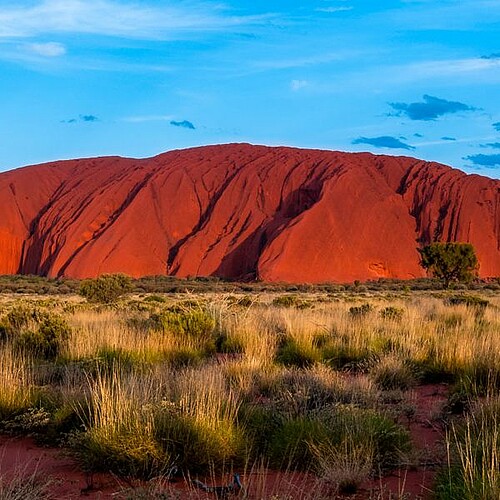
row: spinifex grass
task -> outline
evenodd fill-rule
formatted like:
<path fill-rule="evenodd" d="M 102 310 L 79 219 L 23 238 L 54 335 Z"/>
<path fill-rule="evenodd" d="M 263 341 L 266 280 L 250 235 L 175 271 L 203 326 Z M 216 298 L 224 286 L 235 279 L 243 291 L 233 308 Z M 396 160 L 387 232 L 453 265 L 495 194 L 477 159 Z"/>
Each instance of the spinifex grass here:
<path fill-rule="evenodd" d="M 0 469 L 0 500 L 42 500 L 51 498 L 48 490 L 52 480 L 43 477 L 39 470 L 37 464 L 33 467 L 31 463 L 15 465 L 15 468 L 7 473 Z"/>
<path fill-rule="evenodd" d="M 76 455 L 87 470 L 112 470 L 118 473 L 143 477 L 157 474 L 169 466 L 171 459 L 154 439 L 155 421 L 154 410 L 148 405 L 159 399 L 158 390 L 152 379 L 132 372 L 123 373 L 117 365 L 111 373 L 97 373 L 95 379 L 89 381 L 89 394 L 86 404 L 90 409 L 89 413 L 85 407 L 79 409 L 85 425 L 85 431 L 74 435 L 71 443 Z"/>
<path fill-rule="evenodd" d="M 448 454 L 448 467 L 440 473 L 437 488 L 437 499 L 442 500 L 495 500 L 500 498 L 500 401 L 498 397 L 480 404 L 474 412 L 465 418 L 465 422 L 459 427 L 453 426 L 447 436 Z"/>
<path fill-rule="evenodd" d="M 13 350 L 10 345 L 4 345 L 0 350 L 0 421 L 10 417 L 28 408 L 32 403 L 32 399 L 34 386 L 33 373 L 33 364 L 31 360 L 20 353 Z"/>

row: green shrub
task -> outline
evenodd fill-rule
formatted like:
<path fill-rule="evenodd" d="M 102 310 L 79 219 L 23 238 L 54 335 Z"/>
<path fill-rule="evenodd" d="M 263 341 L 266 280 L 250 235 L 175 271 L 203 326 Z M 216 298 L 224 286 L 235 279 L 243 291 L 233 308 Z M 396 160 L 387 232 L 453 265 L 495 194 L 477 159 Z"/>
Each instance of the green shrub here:
<path fill-rule="evenodd" d="M 489 301 L 478 296 L 470 295 L 455 295 L 449 297 L 445 299 L 445 303 L 452 306 L 459 305 L 464 305 L 471 308 L 481 309 L 483 310 L 487 308 L 489 304 Z"/>
<path fill-rule="evenodd" d="M 244 352 L 244 347 L 240 340 L 229 336 L 224 333 L 220 333 L 215 340 L 216 351 L 219 353 L 232 354 L 240 354 Z"/>
<path fill-rule="evenodd" d="M 90 302 L 102 303 L 106 304 L 115 302 L 121 296 L 131 290 L 132 283 L 130 278 L 123 274 L 103 274 L 97 278 L 85 280 L 81 283 L 79 293 Z"/>
<path fill-rule="evenodd" d="M 410 449 L 410 438 L 407 432 L 388 418 L 372 410 L 362 409 L 352 405 L 335 405 L 325 407 L 320 411 L 305 416 L 282 420 L 282 424 L 270 439 L 269 453 L 272 464 L 276 466 L 309 470 L 313 465 L 315 458 L 315 451 L 319 447 L 327 445 L 331 448 L 343 449 L 348 442 L 351 446 L 362 446 L 371 445 L 365 449 L 370 452 L 365 459 L 371 459 L 381 471 L 397 467 L 401 461 L 402 455 Z"/>
<path fill-rule="evenodd" d="M 335 369 L 358 371 L 365 371 L 372 363 L 374 355 L 367 349 L 346 345 L 339 345 L 337 346 L 328 346 L 322 350 L 322 356 L 326 363 L 331 367 Z"/>
<path fill-rule="evenodd" d="M 43 408 L 38 408 L 30 407 L 26 411 L 14 416 L 13 418 L 2 422 L 2 430 L 11 435 L 28 435 L 32 436 L 45 430 L 49 424 L 50 420 L 50 414 Z"/>
<path fill-rule="evenodd" d="M 162 296 L 153 294 L 154 295 L 148 295 L 148 296 L 144 298 L 144 302 L 162 303 L 166 302 L 166 299 L 163 297 Z"/>
<path fill-rule="evenodd" d="M 27 329 L 31 329 L 35 328 L 43 321 L 49 317 L 49 313 L 39 307 L 35 307 L 22 304 L 11 309 L 7 314 L 3 322 L 3 330 L 5 337 L 18 334 Z"/>
<path fill-rule="evenodd" d="M 147 479 L 158 476 L 172 467 L 172 458 L 159 444 L 152 436 L 139 434 L 128 429 L 110 431 L 105 428 L 91 428 L 87 431 L 73 434 L 69 441 L 70 448 L 84 470 L 88 472 L 105 471 L 110 471 L 120 475 L 136 477 Z"/>
<path fill-rule="evenodd" d="M 311 366 L 316 362 L 321 361 L 321 352 L 317 349 L 311 346 L 301 345 L 291 339 L 287 339 L 278 350 L 276 357 L 277 362 L 285 366 L 294 366 L 302 368 Z"/>
<path fill-rule="evenodd" d="M 172 367 L 176 368 L 180 368 L 192 366 L 196 366 L 200 365 L 203 360 L 207 357 L 207 352 L 193 347 L 189 347 L 180 347 L 169 349 L 168 353 L 165 354 L 165 359 Z"/>
<path fill-rule="evenodd" d="M 202 309 L 195 309 L 193 310 L 168 310 L 151 316 L 152 323 L 156 328 L 176 334 L 181 335 L 189 335 L 197 339 L 207 339 L 212 337 L 216 324 L 215 320 L 210 313 Z"/>
<path fill-rule="evenodd" d="M 310 469 L 313 458 L 309 444 L 318 445 L 328 441 L 329 435 L 328 428 L 319 420 L 305 416 L 285 420 L 270 439 L 269 450 L 269 458 L 272 465 L 278 468 L 285 469 L 297 469 L 306 470 Z"/>
<path fill-rule="evenodd" d="M 442 280 L 445 288 L 449 288 L 451 283 L 465 282 L 469 282 L 478 274 L 479 265 L 473 245 L 469 243 L 453 242 L 435 242 L 422 248 L 417 249 L 421 256 L 420 265 L 438 279 Z"/>
<path fill-rule="evenodd" d="M 298 296 L 289 294 L 290 295 L 284 295 L 273 298 L 272 304 L 277 307 L 288 307 L 286 308 L 295 307 L 301 309 L 308 307 L 309 303 L 305 301 Z"/>
<path fill-rule="evenodd" d="M 242 297 L 234 296 L 229 296 L 227 299 L 229 303 L 236 306 L 243 307 L 247 308 L 253 305 L 255 301 L 255 298 L 251 298 L 250 296 L 246 295 Z"/>
<path fill-rule="evenodd" d="M 404 309 L 395 307 L 396 306 L 389 306 L 387 307 L 386 307 L 380 311 L 380 315 L 383 319 L 393 321 L 401 321 L 404 315 Z"/>
<path fill-rule="evenodd" d="M 353 306 L 349 308 L 349 314 L 351 318 L 356 319 L 360 319 L 366 316 L 373 311 L 373 307 L 370 303 L 365 303 L 359 306 Z"/>
<path fill-rule="evenodd" d="M 206 472 L 210 470 L 219 470 L 225 465 L 243 465 L 247 456 L 247 448 L 246 437 L 242 428 L 232 421 L 222 418 L 210 421 L 204 418 L 182 414 L 173 415 L 169 412 L 158 417 L 155 435 L 158 442 L 162 442 L 170 455 L 177 457 L 176 463 L 185 471 L 194 472 Z"/>
<path fill-rule="evenodd" d="M 71 328 L 63 318 L 55 315 L 47 315 L 42 321 L 36 329 L 23 331 L 15 337 L 15 346 L 25 352 L 37 358 L 52 360 L 59 356 L 71 333 Z"/>

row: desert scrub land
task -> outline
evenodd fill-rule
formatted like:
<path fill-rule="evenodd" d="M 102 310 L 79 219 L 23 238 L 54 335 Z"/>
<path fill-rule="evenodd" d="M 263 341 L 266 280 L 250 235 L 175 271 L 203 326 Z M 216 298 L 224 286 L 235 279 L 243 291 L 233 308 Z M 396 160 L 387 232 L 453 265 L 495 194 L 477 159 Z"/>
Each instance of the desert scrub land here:
<path fill-rule="evenodd" d="M 191 480 L 198 479 L 208 484 L 227 484 L 235 472 L 241 476 L 244 489 L 224 491 L 245 498 L 415 498 L 491 500 L 500 498 L 500 297 L 495 289 L 447 291 L 371 290 L 362 285 L 352 289 L 267 291 L 250 291 L 189 293 L 130 293 L 112 304 L 92 304 L 74 294 L 56 295 L 4 293 L 0 297 L 0 433 L 11 436 L 31 436 L 41 445 L 66 449 L 86 473 L 111 472 L 118 477 L 141 479 L 140 487 L 122 490 L 122 498 L 216 498 L 196 488 Z M 33 481 L 34 498 L 43 498 L 39 484 Z M 2 478 L 0 488 L 15 490 Z"/>

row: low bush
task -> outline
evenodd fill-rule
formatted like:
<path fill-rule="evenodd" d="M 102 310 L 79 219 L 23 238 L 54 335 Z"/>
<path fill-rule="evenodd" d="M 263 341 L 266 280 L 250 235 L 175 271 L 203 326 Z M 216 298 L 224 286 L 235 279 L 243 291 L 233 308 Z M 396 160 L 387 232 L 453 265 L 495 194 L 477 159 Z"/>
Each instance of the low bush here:
<path fill-rule="evenodd" d="M 318 411 L 307 415 L 283 420 L 282 424 L 271 438 L 269 451 L 271 462 L 276 466 L 309 470 L 316 462 L 317 456 L 316 452 L 326 446 L 331 449 L 342 450 L 347 446 L 353 449 L 358 447 L 365 450 L 365 455 L 359 458 L 362 463 L 369 462 L 371 471 L 375 463 L 380 470 L 393 468 L 399 465 L 404 454 L 410 450 L 410 438 L 407 432 L 388 418 L 372 410 L 362 409 L 352 405 L 344 405 L 338 404 L 333 406 L 327 406 Z"/>
<path fill-rule="evenodd" d="M 215 320 L 211 314 L 203 309 L 181 310 L 174 310 L 169 309 L 151 316 L 151 320 L 154 327 L 171 333 L 177 335 L 189 335 L 194 338 L 207 340 L 212 337 L 216 324 Z"/>
<path fill-rule="evenodd" d="M 14 344 L 17 348 L 36 358 L 41 358 L 47 360 L 53 360 L 59 356 L 69 338 L 71 333 L 71 329 L 67 322 L 62 317 L 55 315 L 47 315 L 41 322 L 36 329 L 23 331 L 15 337 Z"/>
<path fill-rule="evenodd" d="M 78 432 L 73 434 L 68 443 L 73 453 L 85 471 L 90 472 L 102 471 L 111 472 L 121 475 L 148 479 L 162 474 L 172 466 L 172 458 L 151 435 L 138 433 L 125 427 L 121 429 L 113 429 L 93 427 L 85 432 Z"/>
<path fill-rule="evenodd" d="M 488 300 L 478 296 L 472 295 L 456 295 L 445 298 L 445 304 L 454 306 L 459 305 L 464 305 L 473 308 L 483 310 L 487 308 L 489 304 Z"/>
<path fill-rule="evenodd" d="M 155 435 L 158 442 L 162 443 L 171 456 L 177 457 L 176 465 L 186 472 L 207 472 L 211 470 L 221 470 L 224 465 L 244 465 L 247 457 L 247 439 L 243 430 L 235 421 L 221 417 L 211 420 L 203 416 L 190 415 L 178 410 L 175 415 L 170 411 L 157 416 Z"/>
<path fill-rule="evenodd" d="M 144 298 L 144 302 L 161 303 L 165 303 L 166 301 L 165 297 L 159 295 L 153 294 L 151 295 L 149 295 Z"/>
<path fill-rule="evenodd" d="M 288 294 L 290 295 L 282 295 L 274 298 L 272 302 L 272 306 L 287 308 L 293 307 L 301 309 L 308 307 L 309 303 L 300 298 L 298 295 L 294 295 Z"/>
<path fill-rule="evenodd" d="M 393 306 L 389 306 L 384 308 L 380 311 L 380 315 L 383 319 L 393 321 L 401 321 L 404 315 L 404 309 Z"/>
<path fill-rule="evenodd" d="M 349 308 L 349 314 L 351 318 L 356 319 L 360 319 L 367 316 L 367 315 L 373 311 L 373 307 L 370 303 L 365 303 L 359 306 L 353 306 Z"/>
<path fill-rule="evenodd" d="M 366 372 L 373 363 L 374 359 L 373 353 L 369 349 L 346 345 L 337 345 L 335 346 L 328 346 L 322 349 L 322 356 L 326 363 L 331 367 L 335 369 L 346 370 L 358 372 Z"/>
<path fill-rule="evenodd" d="M 123 274 L 103 274 L 97 278 L 85 280 L 81 282 L 79 293 L 90 302 L 93 302 L 107 304 L 116 302 L 118 298 L 131 290 L 132 284 L 131 279 L 127 276 Z"/>

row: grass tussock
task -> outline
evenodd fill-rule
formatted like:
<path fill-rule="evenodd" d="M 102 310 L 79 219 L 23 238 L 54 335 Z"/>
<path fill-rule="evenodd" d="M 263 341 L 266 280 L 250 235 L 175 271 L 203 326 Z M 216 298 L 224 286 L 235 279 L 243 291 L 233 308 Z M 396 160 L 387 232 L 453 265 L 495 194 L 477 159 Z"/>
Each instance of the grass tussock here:
<path fill-rule="evenodd" d="M 31 404 L 34 390 L 33 369 L 32 361 L 24 355 L 14 351 L 11 346 L 4 346 L 0 351 L 0 421 L 4 420 L 17 414 L 28 408 Z"/>
<path fill-rule="evenodd" d="M 491 500 L 500 498 L 500 401 L 497 396 L 495 399 L 480 403 L 476 409 L 466 417 L 465 422 L 461 425 L 452 427 L 447 437 L 448 449 L 448 463 L 446 469 L 440 473 L 437 486 L 437 498 L 445 500 Z"/>
<path fill-rule="evenodd" d="M 0 469 L 0 499 L 5 500 L 48 500 L 52 498 L 49 492 L 50 479 L 44 478 L 39 472 L 36 466 L 31 473 L 28 469 L 31 464 L 17 465 L 15 469 L 4 475 Z"/>

